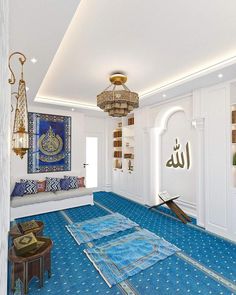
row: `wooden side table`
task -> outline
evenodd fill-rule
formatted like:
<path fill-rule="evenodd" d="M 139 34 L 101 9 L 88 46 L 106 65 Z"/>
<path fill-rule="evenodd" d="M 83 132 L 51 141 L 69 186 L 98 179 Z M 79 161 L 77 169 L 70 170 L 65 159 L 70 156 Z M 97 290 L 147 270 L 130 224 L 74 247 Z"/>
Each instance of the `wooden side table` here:
<path fill-rule="evenodd" d="M 20 279 L 23 283 L 24 293 L 27 294 L 28 292 L 28 284 L 33 277 L 35 276 L 39 278 L 40 287 L 43 287 L 43 282 L 44 272 L 47 271 L 49 279 L 51 276 L 51 251 L 53 244 L 50 238 L 42 237 L 37 237 L 37 240 L 45 243 L 37 251 L 32 254 L 30 252 L 26 254 L 21 256 L 17 256 L 15 250 L 14 246 L 9 249 L 9 259 L 12 264 L 11 277 L 11 288 L 14 292 L 16 280 Z"/>
<path fill-rule="evenodd" d="M 32 232 L 37 236 L 43 236 L 44 223 L 40 221 L 36 221 L 37 225 L 38 223 L 38 228 L 36 228 L 27 232 L 28 234 L 28 232 Z M 12 227 L 9 232 L 10 237 L 13 239 L 23 235 L 19 229 L 17 225 L 16 225 Z"/>

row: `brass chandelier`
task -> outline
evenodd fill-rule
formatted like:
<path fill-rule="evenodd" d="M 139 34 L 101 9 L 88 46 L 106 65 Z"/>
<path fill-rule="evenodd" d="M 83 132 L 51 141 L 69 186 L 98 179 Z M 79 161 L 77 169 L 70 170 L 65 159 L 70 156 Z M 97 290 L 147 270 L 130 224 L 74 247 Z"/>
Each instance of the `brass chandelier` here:
<path fill-rule="evenodd" d="M 102 92 L 97 96 L 97 106 L 106 112 L 113 117 L 121 117 L 125 116 L 139 106 L 139 98 L 137 93 L 131 92 L 125 84 L 127 80 L 127 76 L 117 73 L 110 76 L 110 80 L 111 84 Z"/>
<path fill-rule="evenodd" d="M 16 105 L 14 121 L 13 127 L 12 142 L 12 148 L 15 153 L 22 159 L 29 148 L 28 135 L 28 109 L 27 105 L 26 86 L 23 75 L 23 66 L 26 61 L 25 55 L 19 52 L 13 52 L 9 57 L 9 69 L 11 73 L 11 78 L 7 81 L 13 85 L 16 81 L 15 76 L 11 68 L 10 64 L 11 58 L 15 55 L 20 55 L 19 59 L 21 66 L 21 75 L 18 86 L 18 91 L 15 96 L 17 100 Z"/>

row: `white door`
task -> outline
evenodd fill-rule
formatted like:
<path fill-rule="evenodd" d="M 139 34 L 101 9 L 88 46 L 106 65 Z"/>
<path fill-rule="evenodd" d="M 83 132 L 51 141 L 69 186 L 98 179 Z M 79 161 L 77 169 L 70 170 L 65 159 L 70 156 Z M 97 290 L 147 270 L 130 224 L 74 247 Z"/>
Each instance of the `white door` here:
<path fill-rule="evenodd" d="M 86 187 L 91 188 L 97 188 L 98 186 L 98 137 L 94 136 L 87 136 L 86 139 L 86 162 L 84 165 L 84 166 L 86 169 Z"/>

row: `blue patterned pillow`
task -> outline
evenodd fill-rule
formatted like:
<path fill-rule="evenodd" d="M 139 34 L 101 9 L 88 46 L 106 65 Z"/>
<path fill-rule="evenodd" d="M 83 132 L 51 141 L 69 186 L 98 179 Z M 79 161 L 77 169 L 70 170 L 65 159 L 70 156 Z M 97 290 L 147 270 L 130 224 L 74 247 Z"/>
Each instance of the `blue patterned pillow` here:
<path fill-rule="evenodd" d="M 60 180 L 60 185 L 62 190 L 69 190 L 70 188 L 70 182 L 68 178 L 64 178 Z"/>
<path fill-rule="evenodd" d="M 37 192 L 37 181 L 35 180 L 25 180 L 21 179 L 21 183 L 25 183 L 25 189 L 24 194 L 36 194 Z"/>
<path fill-rule="evenodd" d="M 78 177 L 76 176 L 64 176 L 65 179 L 69 179 L 69 187 L 70 189 L 74 189 L 79 187 L 78 182 Z"/>
<path fill-rule="evenodd" d="M 60 178 L 56 178 L 46 177 L 46 190 L 44 190 L 48 192 L 51 191 L 57 191 L 61 190 L 60 181 L 61 179 Z"/>
<path fill-rule="evenodd" d="M 21 182 L 20 183 L 16 182 L 12 193 L 11 196 L 12 197 L 18 196 L 22 196 L 24 195 L 25 187 L 25 183 Z"/>

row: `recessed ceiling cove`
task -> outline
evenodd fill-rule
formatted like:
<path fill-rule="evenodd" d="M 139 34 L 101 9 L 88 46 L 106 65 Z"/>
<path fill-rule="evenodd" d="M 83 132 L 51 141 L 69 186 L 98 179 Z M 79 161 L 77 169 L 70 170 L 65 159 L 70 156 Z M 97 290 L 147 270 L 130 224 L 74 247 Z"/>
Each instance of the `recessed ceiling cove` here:
<path fill-rule="evenodd" d="M 96 97 L 107 85 L 108 79 L 111 73 L 118 72 L 125 73 L 128 77 L 127 86 L 141 95 L 184 77 L 202 70 L 232 57 L 236 55 L 236 0 L 227 0 L 227 6 L 224 0 L 207 1 L 203 0 L 181 0 L 177 1 L 169 0 L 121 0 L 117 1 L 111 0 L 82 0 L 64 36 L 37 94 L 38 97 L 46 101 L 50 99 L 70 105 L 77 103 L 82 106 L 96 106 Z"/>

